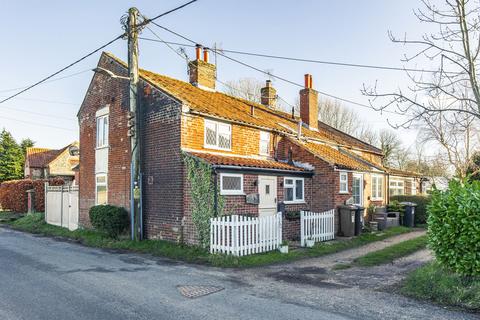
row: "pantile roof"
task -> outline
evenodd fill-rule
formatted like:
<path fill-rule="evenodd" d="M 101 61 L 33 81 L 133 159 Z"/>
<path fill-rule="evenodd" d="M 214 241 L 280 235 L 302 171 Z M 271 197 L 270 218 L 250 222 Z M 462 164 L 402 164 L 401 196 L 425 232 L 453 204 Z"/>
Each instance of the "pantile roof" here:
<path fill-rule="evenodd" d="M 307 142 L 295 141 L 291 139 L 292 142 L 297 144 L 301 146 L 319 158 L 329 163 L 330 164 L 342 169 L 346 169 L 364 171 L 370 171 L 373 169 L 363 162 L 355 159 L 343 153 L 339 150 L 333 147 L 324 144 L 312 142 Z"/>
<path fill-rule="evenodd" d="M 248 168 L 254 168 L 273 169 L 294 171 L 299 172 L 304 172 L 308 170 L 301 168 L 287 163 L 266 159 L 250 158 L 236 156 L 222 155 L 206 153 L 202 153 L 189 151 L 188 153 L 209 163 L 215 165 L 234 166 Z"/>
<path fill-rule="evenodd" d="M 191 111 L 220 118 L 227 120 L 265 128 L 290 134 L 295 134 L 298 129 L 298 117 L 293 118 L 288 113 L 271 109 L 263 105 L 246 100 L 230 96 L 221 92 L 205 90 L 194 86 L 187 82 L 175 79 L 146 70 L 140 69 L 140 77 L 184 103 L 189 107 Z M 333 128 L 319 121 L 320 131 L 311 130 L 306 127 L 302 127 L 302 135 L 308 138 L 321 140 L 327 143 L 338 145 L 338 144 L 361 149 L 376 153 L 381 155 L 381 150 Z M 103 53 L 119 63 L 126 66 L 125 62 L 108 53 Z M 254 110 L 252 115 L 252 106 Z"/>
<path fill-rule="evenodd" d="M 60 152 L 64 149 L 58 150 L 49 149 L 47 148 L 30 147 L 26 149 L 26 158 L 30 167 L 41 168 L 47 167 L 50 162 L 60 154 Z"/>

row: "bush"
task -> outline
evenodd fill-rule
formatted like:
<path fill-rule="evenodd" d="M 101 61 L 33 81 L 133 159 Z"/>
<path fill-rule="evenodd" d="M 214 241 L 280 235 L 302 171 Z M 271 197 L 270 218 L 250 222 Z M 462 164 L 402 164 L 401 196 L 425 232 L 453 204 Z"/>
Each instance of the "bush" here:
<path fill-rule="evenodd" d="M 128 213 L 125 209 L 121 207 L 117 207 L 109 205 L 99 205 L 90 208 L 89 214 L 90 220 L 94 228 L 106 234 L 110 237 L 114 238 L 118 238 L 119 235 L 126 230 L 129 225 L 129 220 Z"/>
<path fill-rule="evenodd" d="M 428 217 L 427 207 L 431 200 L 431 196 L 417 195 L 396 195 L 390 197 L 390 201 L 407 202 L 412 202 L 417 204 L 417 207 L 415 209 L 415 224 L 426 224 Z"/>
<path fill-rule="evenodd" d="M 428 223 L 428 230 L 429 244 L 435 255 L 437 260 L 444 266 L 457 273 L 464 275 L 480 275 L 480 181 L 476 181 L 470 182 L 466 181 L 462 182 L 452 180 L 447 191 L 442 191 L 434 190 L 432 194 L 432 199 L 428 209 L 429 214 Z"/>
<path fill-rule="evenodd" d="M 45 208 L 44 207 L 45 202 L 44 198 L 45 192 L 45 182 L 47 182 L 53 186 L 63 185 L 64 183 L 63 179 L 38 180 L 25 179 L 21 180 L 16 180 L 6 181 L 0 184 L 0 207 L 5 210 L 10 210 L 16 212 L 26 212 L 28 208 L 27 199 L 28 199 L 27 190 L 34 189 L 35 191 L 35 210 L 39 212 L 43 212 Z"/>

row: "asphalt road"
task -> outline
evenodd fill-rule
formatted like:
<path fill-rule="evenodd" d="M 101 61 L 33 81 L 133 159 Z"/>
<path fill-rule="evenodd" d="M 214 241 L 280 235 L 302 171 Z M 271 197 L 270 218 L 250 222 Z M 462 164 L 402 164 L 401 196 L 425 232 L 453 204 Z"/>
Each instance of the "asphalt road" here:
<path fill-rule="evenodd" d="M 283 278 L 281 274 L 269 274 L 263 270 L 225 270 L 172 262 L 143 255 L 128 254 L 94 249 L 71 243 L 0 228 L 0 319 L 5 320 L 103 319 L 311 319 L 422 319 L 426 318 L 445 319 L 475 319 L 474 315 L 451 311 L 397 297 L 385 299 L 385 293 L 371 293 L 355 287 L 330 286 L 324 283 L 310 283 L 287 276 Z M 195 294 L 203 290 L 216 289 L 220 291 L 195 298 L 186 297 L 180 293 L 181 289 L 186 293 Z M 362 297 L 365 307 L 357 300 L 352 297 Z M 349 301 L 361 305 L 349 308 Z"/>

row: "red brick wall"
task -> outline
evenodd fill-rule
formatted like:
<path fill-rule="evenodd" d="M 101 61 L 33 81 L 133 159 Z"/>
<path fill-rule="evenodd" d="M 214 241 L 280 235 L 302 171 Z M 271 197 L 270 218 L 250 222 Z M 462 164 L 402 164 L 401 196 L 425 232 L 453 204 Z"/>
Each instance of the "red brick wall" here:
<path fill-rule="evenodd" d="M 78 116 L 80 131 L 80 156 L 79 193 L 80 200 L 79 207 L 79 223 L 84 226 L 90 226 L 88 212 L 90 208 L 95 205 L 95 159 L 96 137 L 96 111 L 109 105 L 109 142 L 108 203 L 129 208 L 129 186 L 130 176 L 129 163 L 130 155 L 129 151 L 130 147 L 129 140 L 127 136 L 126 114 L 128 110 L 128 84 L 124 81 L 96 73 L 90 84 Z M 99 67 L 106 68 L 119 75 L 127 75 L 124 68 L 106 56 L 102 56 L 98 64 Z"/>
<path fill-rule="evenodd" d="M 340 194 L 339 191 L 339 171 L 337 171 L 329 164 L 297 145 L 292 143 L 286 139 L 280 139 L 278 146 L 278 158 L 286 160 L 288 159 L 289 150 L 291 150 L 293 160 L 313 165 L 315 167 L 311 190 L 311 203 L 309 207 L 311 211 L 320 212 L 332 209 L 342 204 L 351 197 L 353 173 L 349 172 L 348 175 L 348 194 Z M 335 218 L 336 231 L 338 229 L 338 214 L 336 211 Z"/>
<path fill-rule="evenodd" d="M 183 182 L 181 178 L 183 173 L 180 144 L 180 104 L 156 89 L 150 88 L 141 92 L 141 103 L 144 110 L 143 122 L 144 134 L 142 139 L 144 200 L 143 204 L 144 230 L 146 238 L 159 238 L 178 241 L 180 235 L 183 212 Z M 95 204 L 95 169 L 96 111 L 109 104 L 109 143 L 108 178 L 108 203 L 129 209 L 130 187 L 130 144 L 127 135 L 127 113 L 129 108 L 128 93 L 128 83 L 102 75 L 96 74 L 91 83 L 79 114 L 81 152 L 80 153 L 80 175 L 79 179 L 80 205 L 80 223 L 85 226 L 90 226 L 88 214 L 89 208 Z M 125 68 L 106 56 L 102 56 L 99 66 L 119 75 L 127 76 Z M 142 89 L 146 87 L 145 83 L 141 82 Z"/>
<path fill-rule="evenodd" d="M 204 145 L 204 117 L 199 116 L 197 115 L 189 114 L 183 116 L 182 123 L 182 146 L 183 148 L 220 153 L 246 155 L 259 155 L 260 133 L 259 129 L 239 125 L 235 124 L 231 124 L 232 128 L 232 146 L 230 151 L 205 148 Z M 217 120 L 213 119 L 211 120 L 215 121 Z"/>
<path fill-rule="evenodd" d="M 143 83 L 144 91 L 142 102 L 144 109 L 142 148 L 143 160 L 143 199 L 144 231 L 146 237 L 152 239 L 156 238 L 177 241 L 181 241 L 181 232 L 183 213 L 183 163 L 180 145 L 181 104 L 171 98 L 160 91 Z"/>

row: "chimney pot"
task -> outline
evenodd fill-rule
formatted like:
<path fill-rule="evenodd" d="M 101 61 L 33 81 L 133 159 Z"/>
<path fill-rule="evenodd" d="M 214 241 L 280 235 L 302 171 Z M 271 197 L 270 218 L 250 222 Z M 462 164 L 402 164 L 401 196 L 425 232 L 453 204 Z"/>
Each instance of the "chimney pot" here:
<path fill-rule="evenodd" d="M 204 48 L 203 51 L 203 60 L 208 63 L 209 61 L 209 53 L 208 49 Z"/>
<path fill-rule="evenodd" d="M 197 44 L 195 49 L 196 51 L 196 60 L 200 60 L 201 58 L 201 46 Z"/>

